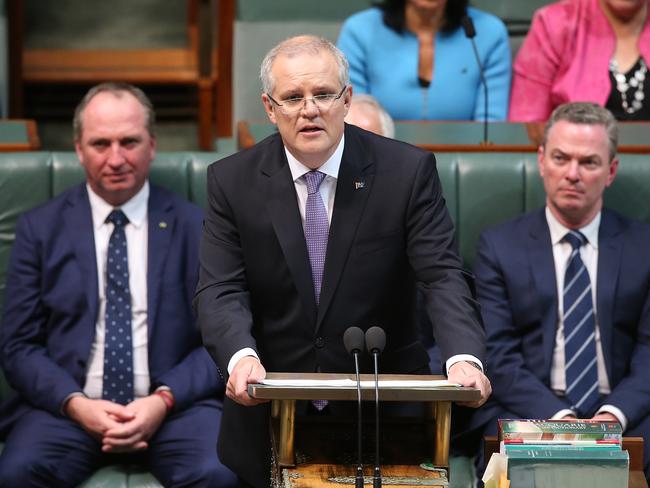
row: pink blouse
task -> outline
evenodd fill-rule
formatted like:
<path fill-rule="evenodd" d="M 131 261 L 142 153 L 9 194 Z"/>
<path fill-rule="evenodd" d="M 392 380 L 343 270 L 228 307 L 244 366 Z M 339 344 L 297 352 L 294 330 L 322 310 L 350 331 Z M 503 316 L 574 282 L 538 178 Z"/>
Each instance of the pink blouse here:
<path fill-rule="evenodd" d="M 571 101 L 591 101 L 604 106 L 610 94 L 609 63 L 615 51 L 615 35 L 597 0 L 563 0 L 542 8 L 536 12 L 529 32 L 517 55 L 513 68 L 514 73 L 509 116 L 510 121 L 546 121 L 556 106 Z M 650 24 L 647 20 L 639 39 L 639 49 L 646 62 L 650 62 Z"/>

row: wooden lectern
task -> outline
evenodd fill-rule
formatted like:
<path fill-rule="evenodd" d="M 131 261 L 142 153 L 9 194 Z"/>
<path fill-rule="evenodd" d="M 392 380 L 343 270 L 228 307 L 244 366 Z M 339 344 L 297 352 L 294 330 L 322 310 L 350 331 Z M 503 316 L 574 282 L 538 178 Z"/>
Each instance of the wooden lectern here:
<path fill-rule="evenodd" d="M 249 394 L 255 398 L 273 400 L 271 424 L 274 454 L 274 475 L 276 486 L 284 488 L 309 488 L 354 486 L 355 457 L 342 455 L 344 450 L 355 451 L 356 421 L 354 415 L 344 420 L 347 436 L 336 437 L 342 419 L 317 416 L 296 418 L 296 402 L 300 400 L 357 401 L 356 375 L 320 373 L 268 373 L 266 380 L 304 380 L 319 382 L 326 380 L 350 380 L 349 384 L 287 385 L 249 384 Z M 381 429 L 388 431 L 382 438 L 381 451 L 392 451 L 391 456 L 398 461 L 382 463 L 382 475 L 385 484 L 397 484 L 404 487 L 433 486 L 445 486 L 448 478 L 451 405 L 452 401 L 475 401 L 481 396 L 477 389 L 456 386 L 420 385 L 416 387 L 395 385 L 394 381 L 422 381 L 433 382 L 446 379 L 442 376 L 422 375 L 382 375 L 378 377 L 380 382 L 379 395 L 380 402 L 426 402 L 428 416 L 415 426 L 404 419 L 381 418 Z M 371 472 L 375 456 L 364 454 L 366 484 L 372 483 Z M 374 387 L 362 387 L 362 401 L 375 401 Z M 361 381 L 374 383 L 374 375 L 363 374 Z M 399 441 L 410 438 L 410 434 L 417 434 L 423 441 Z M 425 468 L 420 466 L 423 456 L 431 462 Z M 334 442 L 334 447 L 327 445 L 328 440 Z M 392 385 L 381 385 L 388 380 Z M 421 454 L 423 448 L 430 450 Z M 375 444 L 373 440 L 363 442 Z"/>

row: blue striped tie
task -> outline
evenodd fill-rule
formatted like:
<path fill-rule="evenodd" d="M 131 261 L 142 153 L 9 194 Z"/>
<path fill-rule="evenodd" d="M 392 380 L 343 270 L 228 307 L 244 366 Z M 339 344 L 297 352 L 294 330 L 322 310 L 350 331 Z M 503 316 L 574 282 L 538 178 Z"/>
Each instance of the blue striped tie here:
<path fill-rule="evenodd" d="M 106 300 L 103 389 L 103 398 L 121 404 L 127 404 L 133 401 L 134 394 L 133 385 L 132 330 L 131 297 L 129 287 L 129 275 L 127 245 L 124 227 L 129 221 L 125 214 L 119 209 L 114 209 L 105 221 L 114 223 L 114 228 L 109 241 L 106 270 Z"/>
<path fill-rule="evenodd" d="M 599 397 L 596 355 L 595 326 L 595 316 L 592 295 L 592 289 L 588 272 L 580 256 L 580 247 L 586 243 L 586 237 L 578 231 L 572 230 L 563 239 L 572 245 L 572 252 L 568 262 L 565 277 L 563 295 L 564 305 L 563 320 L 564 330 L 565 354 L 566 395 L 571 402 L 573 408 L 579 416 L 587 416 L 595 405 Z"/>

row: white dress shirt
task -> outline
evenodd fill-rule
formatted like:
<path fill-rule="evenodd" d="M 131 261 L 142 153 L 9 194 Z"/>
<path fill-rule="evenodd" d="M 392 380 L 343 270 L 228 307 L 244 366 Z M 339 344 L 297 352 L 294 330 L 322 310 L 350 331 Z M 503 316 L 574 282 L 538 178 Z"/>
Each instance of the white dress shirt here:
<path fill-rule="evenodd" d="M 150 381 L 148 363 L 147 297 L 148 211 L 149 184 L 147 181 L 142 189 L 133 197 L 120 207 L 130 222 L 125 227 L 128 253 L 129 285 L 131 293 L 134 393 L 136 398 L 149 395 Z M 99 299 L 99 307 L 95 330 L 95 336 L 91 349 L 85 384 L 83 391 L 86 396 L 93 399 L 102 399 L 103 366 L 105 331 L 105 309 L 106 305 L 105 288 L 106 263 L 109 240 L 115 225 L 106 222 L 106 218 L 114 208 L 100 197 L 87 185 L 92 215 L 97 268 Z"/>
<path fill-rule="evenodd" d="M 566 389 L 563 312 L 563 294 L 565 274 L 572 248 L 569 243 L 561 241 L 570 229 L 561 224 L 547 206 L 545 212 L 551 238 L 556 280 L 558 303 L 558 321 L 551 370 L 551 388 L 558 394 L 564 395 Z M 600 336 L 596 299 L 598 258 L 598 235 L 601 216 L 600 211 L 591 222 L 578 230 L 586 237 L 587 243 L 580 248 L 580 256 L 588 272 L 592 287 L 592 298 L 596 321 L 596 329 L 595 334 L 597 358 L 597 366 L 599 386 L 599 394 L 608 395 L 611 391 L 607 374 Z M 603 405 L 597 412 L 608 412 L 614 414 L 625 429 L 628 420 L 621 410 L 612 405 Z M 555 414 L 553 418 L 561 418 L 569 414 L 575 414 L 569 409 L 564 409 Z"/>
<path fill-rule="evenodd" d="M 338 176 L 344 147 L 344 135 L 334 152 L 326 162 L 317 170 L 326 175 L 319 188 L 319 192 L 327 210 L 329 223 L 331 224 Z M 285 146 L 285 151 L 294 184 L 303 227 L 305 223 L 306 202 L 308 194 L 307 185 L 301 176 L 312 170 L 296 159 Z M 236 352 L 231 358 L 227 367 L 228 373 L 231 374 L 236 364 L 242 357 L 253 356 L 259 359 L 257 353 L 251 348 L 245 348 Z M 481 361 L 472 355 L 463 354 L 450 357 L 446 363 L 447 372 L 454 363 L 462 361 L 468 361 L 476 363 L 483 369 Z"/>

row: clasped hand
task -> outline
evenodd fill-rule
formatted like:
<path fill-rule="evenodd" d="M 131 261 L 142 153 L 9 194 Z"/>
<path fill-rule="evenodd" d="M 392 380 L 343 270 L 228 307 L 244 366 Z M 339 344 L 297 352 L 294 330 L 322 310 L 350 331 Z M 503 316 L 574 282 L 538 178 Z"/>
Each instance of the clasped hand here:
<path fill-rule="evenodd" d="M 76 421 L 91 435 L 101 442 L 103 452 L 114 453 L 140 451 L 148 448 L 148 441 L 155 433 L 166 416 L 166 406 L 163 400 L 154 394 L 136 400 L 126 405 L 117 404 L 106 400 L 92 399 L 82 396 L 75 396 L 68 401 L 65 408 L 67 416 Z"/>

